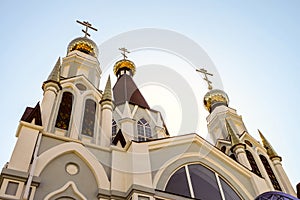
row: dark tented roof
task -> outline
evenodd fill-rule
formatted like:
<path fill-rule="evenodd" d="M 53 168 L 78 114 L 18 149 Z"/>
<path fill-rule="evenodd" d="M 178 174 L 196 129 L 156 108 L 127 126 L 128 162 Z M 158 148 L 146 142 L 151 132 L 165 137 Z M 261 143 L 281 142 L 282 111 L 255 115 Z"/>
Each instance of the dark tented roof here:
<path fill-rule="evenodd" d="M 132 77 L 126 74 L 123 74 L 117 81 L 113 88 L 113 91 L 114 101 L 116 105 L 119 105 L 126 102 L 127 101 L 132 104 L 137 105 L 144 108 L 150 109 L 149 105 L 148 104 L 136 85 L 133 80 Z"/>

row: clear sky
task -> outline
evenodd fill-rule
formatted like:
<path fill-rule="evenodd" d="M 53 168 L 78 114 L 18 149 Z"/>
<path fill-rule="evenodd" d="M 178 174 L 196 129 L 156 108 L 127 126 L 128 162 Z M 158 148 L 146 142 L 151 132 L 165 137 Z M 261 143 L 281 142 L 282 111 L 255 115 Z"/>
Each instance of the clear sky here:
<path fill-rule="evenodd" d="M 183 1 L 161 1 L 157 0 L 147 1 L 50 1 L 46 2 L 38 1 L 15 1 L 1 0 L 0 24 L 1 30 L 0 44 L 2 49 L 0 55 L 2 75 L 0 81 L 2 86 L 0 115 L 0 148 L 1 152 L 0 165 L 8 161 L 16 140 L 15 135 L 19 120 L 27 106 L 34 106 L 42 97 L 42 83 L 47 77 L 59 56 L 65 56 L 68 43 L 74 38 L 82 35 L 80 26 L 74 20 L 87 20 L 95 25 L 100 31 L 92 33 L 92 39 L 99 44 L 118 34 L 140 28 L 155 28 L 172 30 L 184 35 L 198 43 L 207 53 L 214 63 L 221 77 L 224 88 L 230 99 L 230 105 L 242 116 L 249 133 L 259 140 L 257 129 L 261 130 L 271 143 L 279 155 L 283 157 L 283 165 L 294 187 L 300 181 L 299 160 L 300 147 L 299 143 L 300 107 L 298 103 L 300 96 L 300 15 L 299 11 L 300 1 L 296 0 L 234 1 L 235 0 L 219 1 L 210 0 L 206 1 L 195 0 Z"/>

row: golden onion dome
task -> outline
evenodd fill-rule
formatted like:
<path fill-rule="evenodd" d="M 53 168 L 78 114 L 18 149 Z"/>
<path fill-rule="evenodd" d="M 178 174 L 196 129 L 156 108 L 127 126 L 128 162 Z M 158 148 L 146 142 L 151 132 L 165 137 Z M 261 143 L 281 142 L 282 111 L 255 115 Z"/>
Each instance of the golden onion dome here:
<path fill-rule="evenodd" d="M 224 91 L 217 89 L 213 89 L 206 93 L 204 97 L 204 105 L 207 110 L 211 113 L 213 110 L 215 108 L 220 105 L 223 105 L 228 106 L 229 102 L 229 99 L 227 95 Z"/>
<path fill-rule="evenodd" d="M 130 71 L 131 71 L 131 73 L 132 77 L 135 73 L 136 69 L 135 64 L 131 61 L 126 59 L 122 59 L 122 60 L 117 61 L 114 66 L 113 70 L 115 75 L 118 76 L 120 72 L 122 69 L 126 69 Z"/>
<path fill-rule="evenodd" d="M 80 37 L 76 38 L 69 43 L 67 51 L 68 53 L 72 51 L 77 50 L 95 57 L 99 56 L 98 55 L 98 48 L 95 42 L 90 39 L 86 37 Z"/>

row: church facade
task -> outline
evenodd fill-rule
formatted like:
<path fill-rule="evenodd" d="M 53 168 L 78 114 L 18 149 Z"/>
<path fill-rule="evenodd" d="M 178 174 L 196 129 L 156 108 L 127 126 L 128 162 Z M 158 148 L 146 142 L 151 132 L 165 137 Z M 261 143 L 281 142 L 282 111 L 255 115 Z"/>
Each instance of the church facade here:
<path fill-rule="evenodd" d="M 33 108 L 27 107 L 19 123 L 16 135 L 18 139 L 9 162 L 2 168 L 0 183 L 0 199 L 10 200 L 17 199 L 40 200 L 106 200 L 110 199 L 151 200 L 191 199 L 212 200 L 247 200 L 272 198 L 277 199 L 296 199 L 296 194 L 281 164 L 281 159 L 263 134 L 259 131 L 262 141 L 258 142 L 247 130 L 241 117 L 234 108 L 229 107 L 229 99 L 224 91 L 211 88 L 204 97 L 204 104 L 208 111 L 207 122 L 208 131 L 212 139 L 212 143 L 194 133 L 177 136 L 170 136 L 161 113 L 151 108 L 133 80 L 136 69 L 135 63 L 127 59 L 125 48 L 123 54 L 124 58 L 115 63 L 114 70 L 117 80 L 113 85 L 109 77 L 103 91 L 98 88 L 101 75 L 97 44 L 86 36 L 75 39 L 68 44 L 66 57 L 58 59 L 48 78 L 42 85 L 43 99 Z"/>

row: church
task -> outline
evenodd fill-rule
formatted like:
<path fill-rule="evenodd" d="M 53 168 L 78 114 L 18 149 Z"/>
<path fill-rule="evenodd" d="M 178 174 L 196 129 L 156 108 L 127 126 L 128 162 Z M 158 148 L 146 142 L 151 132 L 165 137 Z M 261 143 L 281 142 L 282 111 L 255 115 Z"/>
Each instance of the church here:
<path fill-rule="evenodd" d="M 69 43 L 66 56 L 58 59 L 47 79 L 42 83 L 43 99 L 33 107 L 27 107 L 18 125 L 16 133 L 17 141 L 10 159 L 0 173 L 0 199 L 7 200 L 170 200 L 192 199 L 209 200 L 246 200 L 283 199 L 296 200 L 296 194 L 282 166 L 282 159 L 268 141 L 266 135 L 259 131 L 261 142 L 257 141 L 247 130 L 242 118 L 235 109 L 230 107 L 228 95 L 223 90 L 212 88 L 207 77 L 208 73 L 205 69 L 198 70 L 204 74 L 209 85 L 209 90 L 203 98 L 203 103 L 208 112 L 207 121 L 207 129 L 213 141 L 209 141 L 194 133 L 187 133 L 183 135 L 171 136 L 160 112 L 150 107 L 134 80 L 136 69 L 135 63 L 127 57 L 127 49 L 121 48 L 123 58 L 114 64 L 113 71 L 118 80 L 113 84 L 109 76 L 102 91 L 99 87 L 102 70 L 98 58 L 99 50 L 97 44 L 89 38 L 88 29 L 95 29 L 87 22 L 78 22 L 86 27 L 85 36 L 76 38 Z"/>

